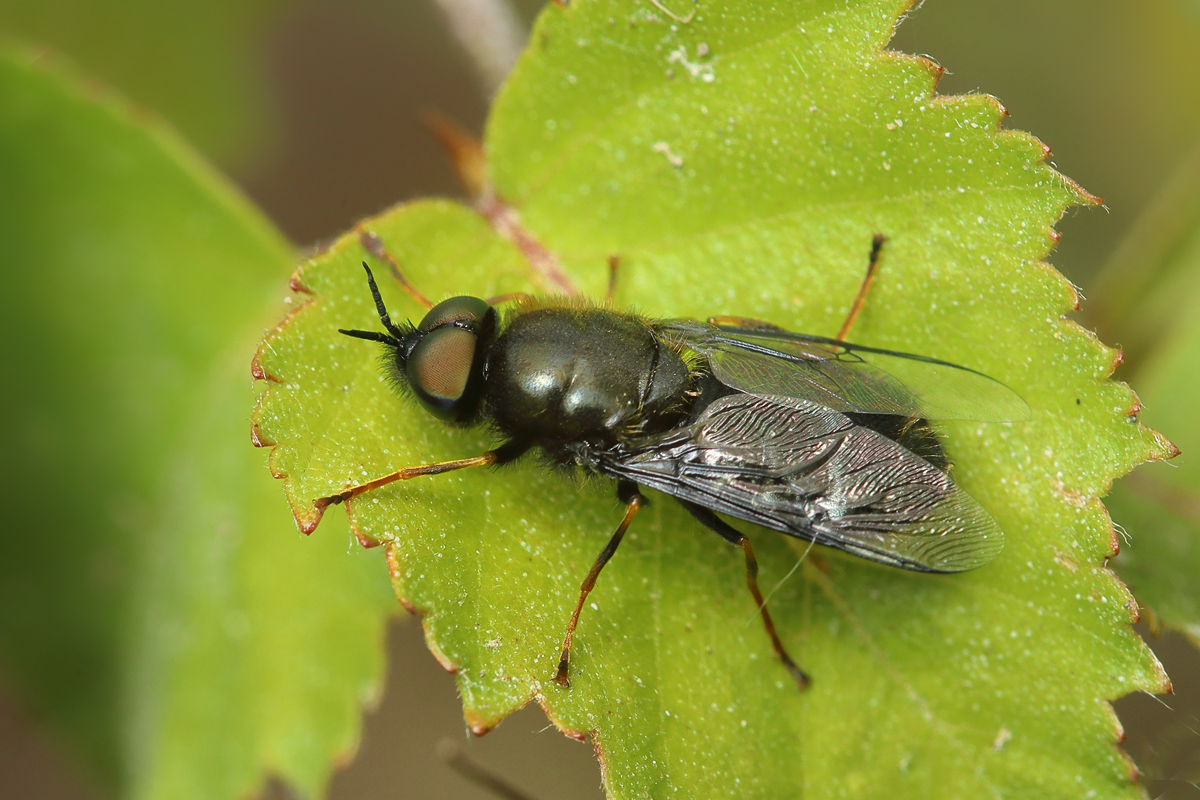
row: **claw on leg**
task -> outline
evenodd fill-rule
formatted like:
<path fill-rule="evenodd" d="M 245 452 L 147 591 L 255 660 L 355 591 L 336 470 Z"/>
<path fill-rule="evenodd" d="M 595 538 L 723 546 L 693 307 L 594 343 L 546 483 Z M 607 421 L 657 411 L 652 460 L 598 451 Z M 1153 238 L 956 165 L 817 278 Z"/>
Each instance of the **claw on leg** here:
<path fill-rule="evenodd" d="M 634 517 L 646 500 L 639 494 L 635 493 L 627 501 L 626 513 L 610 540 L 600 554 L 583 582 L 578 600 L 567 627 L 563 642 L 559 665 L 554 681 L 559 685 L 565 687 L 569 685 L 569 662 L 573 636 L 582 608 L 600 573 L 615 552 Z"/>
<path fill-rule="evenodd" d="M 680 500 L 680 502 L 697 520 L 731 544 L 741 547 L 745 556 L 746 578 L 747 587 L 754 598 L 767 633 L 771 640 L 774 649 L 783 664 L 796 681 L 800 689 L 806 689 L 811 681 L 807 674 L 799 667 L 787 652 L 776 631 L 774 623 L 757 582 L 758 564 L 749 540 L 746 536 L 726 522 L 710 509 L 691 502 Z"/>

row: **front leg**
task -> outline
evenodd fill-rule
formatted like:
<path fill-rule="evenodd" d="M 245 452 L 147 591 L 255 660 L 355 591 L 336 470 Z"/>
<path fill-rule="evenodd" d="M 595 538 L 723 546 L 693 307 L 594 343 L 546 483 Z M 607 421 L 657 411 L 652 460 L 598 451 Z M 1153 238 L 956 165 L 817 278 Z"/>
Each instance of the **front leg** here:
<path fill-rule="evenodd" d="M 350 487 L 337 494 L 316 499 L 315 506 L 322 514 L 328 506 L 340 504 L 360 495 L 382 487 L 391 483 L 428 475 L 435 475 L 476 466 L 488 466 L 508 463 L 520 457 L 529 449 L 530 443 L 514 440 L 476 457 L 403 468 L 397 471 L 365 483 Z"/>
<path fill-rule="evenodd" d="M 319 498 L 315 502 L 316 508 L 323 512 L 328 506 L 339 504 L 394 482 L 427 475 L 434 475 L 477 466 L 489 466 L 497 463 L 497 451 L 489 451 L 481 455 L 470 458 L 402 468 L 395 472 L 349 488 L 335 495 Z"/>

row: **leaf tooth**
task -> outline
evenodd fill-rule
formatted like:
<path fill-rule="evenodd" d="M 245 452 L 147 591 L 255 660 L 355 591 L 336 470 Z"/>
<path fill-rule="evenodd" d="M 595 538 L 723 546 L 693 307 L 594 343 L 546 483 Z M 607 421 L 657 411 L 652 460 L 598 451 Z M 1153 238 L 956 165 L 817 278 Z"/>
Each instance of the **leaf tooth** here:
<path fill-rule="evenodd" d="M 262 364 L 262 355 L 264 342 L 255 353 L 252 359 L 250 371 L 253 379 L 274 382 L 281 382 L 279 378 L 265 369 Z"/>
<path fill-rule="evenodd" d="M 421 613 L 408 597 L 403 593 L 401 583 L 403 572 L 395 544 L 390 543 L 385 546 L 385 558 L 394 593 L 398 602 L 413 616 L 417 616 Z"/>
<path fill-rule="evenodd" d="M 423 623 L 425 631 L 426 644 L 431 653 L 441 666 L 450 674 L 457 674 L 461 667 L 446 655 L 438 643 L 427 618 Z M 476 725 L 468 717 L 468 723 L 475 735 L 482 735 L 495 726 L 499 722 L 493 722 L 484 729 L 477 732 Z"/>
<path fill-rule="evenodd" d="M 302 533 L 309 536 L 315 531 L 323 517 L 324 511 L 313 506 L 306 509 L 292 498 L 289 497 L 289 503 L 296 523 Z M 275 473 L 275 478 L 286 480 L 288 475 Z"/>
<path fill-rule="evenodd" d="M 1130 756 L 1120 747 L 1120 743 L 1125 742 L 1125 731 L 1111 704 L 1105 701 L 1104 706 L 1112 718 L 1114 739 L 1112 746 L 1116 752 L 1117 758 L 1125 767 L 1128 779 L 1132 783 L 1139 781 L 1141 776 L 1140 772 Z"/>
<path fill-rule="evenodd" d="M 251 426 L 251 439 L 252 445 L 258 448 L 267 447 L 273 447 L 278 443 L 263 435 L 257 423 L 257 420 L 252 419 Z"/>
<path fill-rule="evenodd" d="M 315 295 L 314 291 L 309 287 L 303 283 L 301 275 L 303 267 L 296 269 L 289 278 L 289 288 L 294 292 L 302 294 Z"/>

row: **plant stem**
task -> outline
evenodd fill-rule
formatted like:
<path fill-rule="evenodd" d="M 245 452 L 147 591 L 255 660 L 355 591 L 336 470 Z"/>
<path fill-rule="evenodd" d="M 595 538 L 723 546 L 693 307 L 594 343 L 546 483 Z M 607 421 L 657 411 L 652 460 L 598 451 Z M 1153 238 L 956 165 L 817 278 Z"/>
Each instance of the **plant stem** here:
<path fill-rule="evenodd" d="M 524 46 L 526 35 L 525 27 L 508 0 L 433 0 L 455 37 L 470 57 L 474 65 L 485 95 L 491 99 L 511 69 Z"/>

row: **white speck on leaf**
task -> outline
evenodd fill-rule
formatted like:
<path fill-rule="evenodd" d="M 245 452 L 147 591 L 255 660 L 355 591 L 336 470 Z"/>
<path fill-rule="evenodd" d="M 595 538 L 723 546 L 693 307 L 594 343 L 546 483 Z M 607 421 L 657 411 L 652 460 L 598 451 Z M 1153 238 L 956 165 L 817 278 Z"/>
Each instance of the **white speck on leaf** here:
<path fill-rule="evenodd" d="M 993 743 L 993 749 L 998 752 L 1003 749 L 1007 742 L 1011 740 L 1013 736 L 1007 727 L 1001 727 L 997 734 Z"/>
<path fill-rule="evenodd" d="M 696 62 L 689 60 L 686 45 L 681 45 L 668 55 L 667 60 L 668 64 L 678 64 L 686 70 L 693 79 L 698 78 L 704 82 L 711 83 L 715 78 L 712 65 L 708 63 L 702 63 L 698 60 L 703 56 L 698 53 Z"/>
<path fill-rule="evenodd" d="M 670 146 L 667 142 L 657 142 L 651 148 L 656 152 L 662 153 L 673 167 L 678 168 L 682 167 L 684 161 L 682 156 L 677 155 L 672 152 Z"/>

